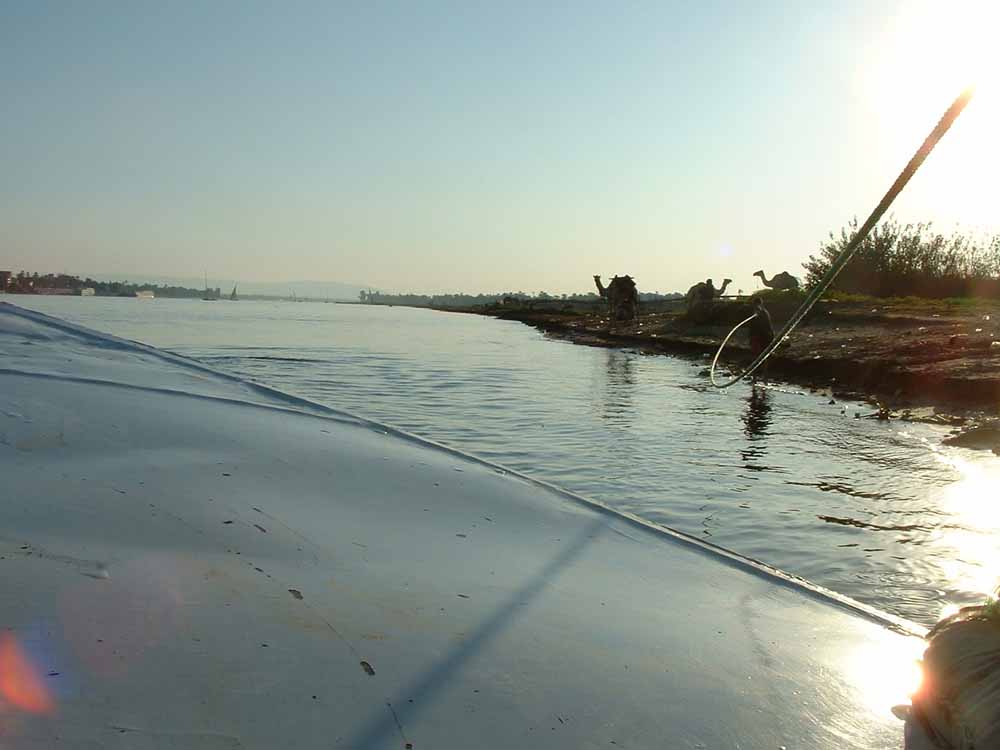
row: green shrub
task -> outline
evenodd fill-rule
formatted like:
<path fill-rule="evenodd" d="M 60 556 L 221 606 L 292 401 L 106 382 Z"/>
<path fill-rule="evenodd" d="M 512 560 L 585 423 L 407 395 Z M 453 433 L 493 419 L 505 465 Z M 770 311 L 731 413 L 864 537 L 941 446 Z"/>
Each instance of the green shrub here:
<path fill-rule="evenodd" d="M 931 223 L 901 224 L 892 217 L 877 227 L 864 239 L 853 258 L 841 272 L 834 283 L 834 289 L 843 292 L 881 297 L 899 297 L 914 296 L 928 298 L 969 297 L 1000 298 L 1000 236 L 981 238 L 958 233 L 948 236 L 934 231 Z M 831 232 L 829 240 L 822 244 L 818 256 L 811 256 L 804 266 L 807 272 L 806 284 L 810 286 L 818 282 L 857 232 L 859 222 L 855 219 L 836 236 Z"/>

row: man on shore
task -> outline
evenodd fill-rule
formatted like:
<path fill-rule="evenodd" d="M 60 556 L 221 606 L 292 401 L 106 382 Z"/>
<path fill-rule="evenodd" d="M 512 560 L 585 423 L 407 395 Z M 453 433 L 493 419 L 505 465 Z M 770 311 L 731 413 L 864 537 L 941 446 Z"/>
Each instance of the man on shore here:
<path fill-rule="evenodd" d="M 762 297 L 758 296 L 753 299 L 754 318 L 749 322 L 749 342 L 751 353 L 751 361 L 755 360 L 760 354 L 772 341 L 774 337 L 774 331 L 770 315 L 764 306 Z"/>

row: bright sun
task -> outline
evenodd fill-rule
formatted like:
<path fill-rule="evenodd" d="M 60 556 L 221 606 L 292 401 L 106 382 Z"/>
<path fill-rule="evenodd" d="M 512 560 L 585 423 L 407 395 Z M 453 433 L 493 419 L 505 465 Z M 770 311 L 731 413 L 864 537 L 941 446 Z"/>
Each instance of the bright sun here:
<path fill-rule="evenodd" d="M 1000 24 L 1000 0 L 916 0 L 901 3 L 889 29 L 879 36 L 876 49 L 871 50 L 859 72 L 871 102 L 871 110 L 883 141 L 899 149 L 892 155 L 895 163 L 922 141 L 940 115 L 962 90 L 973 87 L 976 94 L 921 175 L 922 204 L 934 207 L 962 222 L 998 229 L 994 185 L 1000 158 L 1000 59 L 995 40 Z"/>
<path fill-rule="evenodd" d="M 957 0 L 945 3 L 938 0 L 917 0 L 902 3 L 894 19 L 888 38 L 880 45 L 881 59 L 877 76 L 882 84 L 894 87 L 904 96 L 926 96 L 950 93 L 953 98 L 960 90 L 972 86 L 991 89 L 1000 75 L 1000 63 L 995 46 L 995 37 L 1000 18 L 1000 4 L 993 0 Z"/>

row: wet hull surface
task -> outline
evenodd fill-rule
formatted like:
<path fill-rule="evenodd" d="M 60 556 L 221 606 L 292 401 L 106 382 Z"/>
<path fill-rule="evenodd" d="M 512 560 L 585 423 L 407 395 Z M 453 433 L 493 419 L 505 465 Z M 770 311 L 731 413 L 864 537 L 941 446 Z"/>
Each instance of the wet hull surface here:
<path fill-rule="evenodd" d="M 758 566 L 466 456 L 214 372 L 189 361 L 0 304 L 0 581 L 0 712 L 5 747 L 252 748 L 556 747 L 799 748 L 899 747 L 902 730 L 888 708 L 903 699 L 920 641 L 901 623 L 825 595 Z"/>

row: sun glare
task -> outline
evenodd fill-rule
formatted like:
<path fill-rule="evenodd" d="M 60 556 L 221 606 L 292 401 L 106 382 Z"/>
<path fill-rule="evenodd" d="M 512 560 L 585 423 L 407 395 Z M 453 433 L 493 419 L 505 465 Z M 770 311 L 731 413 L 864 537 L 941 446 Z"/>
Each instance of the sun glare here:
<path fill-rule="evenodd" d="M 986 597 L 996 591 L 1000 578 L 1000 544 L 997 540 L 1000 533 L 1000 506 L 995 502 L 996 488 L 1000 482 L 1000 474 L 991 463 L 979 464 L 956 456 L 939 453 L 938 459 L 957 470 L 962 477 L 946 489 L 942 498 L 942 509 L 952 515 L 956 520 L 937 541 L 939 545 L 955 551 L 942 557 L 942 569 L 954 585 L 965 591 Z"/>
<path fill-rule="evenodd" d="M 903 3 L 888 32 L 879 36 L 876 47 L 859 73 L 871 102 L 875 125 L 883 134 L 882 142 L 891 146 L 893 163 L 901 161 L 922 141 L 935 121 L 962 90 L 973 88 L 975 95 L 926 167 L 916 189 L 927 194 L 918 202 L 960 222 L 995 230 L 997 221 L 993 185 L 1000 158 L 1000 56 L 996 53 L 995 34 L 1000 25 L 1000 3 L 995 0 L 968 0 L 946 3 L 936 1 Z"/>
<path fill-rule="evenodd" d="M 896 633 L 886 630 L 875 635 L 874 639 L 864 641 L 846 657 L 844 664 L 845 672 L 865 707 L 877 716 L 889 717 L 893 706 L 908 703 L 910 697 L 920 686 L 923 676 L 919 663 L 925 644 L 920 638 L 900 638 Z"/>
<path fill-rule="evenodd" d="M 995 86 L 1000 73 L 993 40 L 1000 18 L 1000 4 L 990 0 L 960 0 L 952 3 L 920 2 L 904 4 L 895 19 L 889 37 L 880 44 L 878 69 L 874 71 L 878 86 L 887 95 L 897 100 L 912 98 L 952 98 L 965 88 L 975 87 L 978 93 L 987 93 Z"/>

